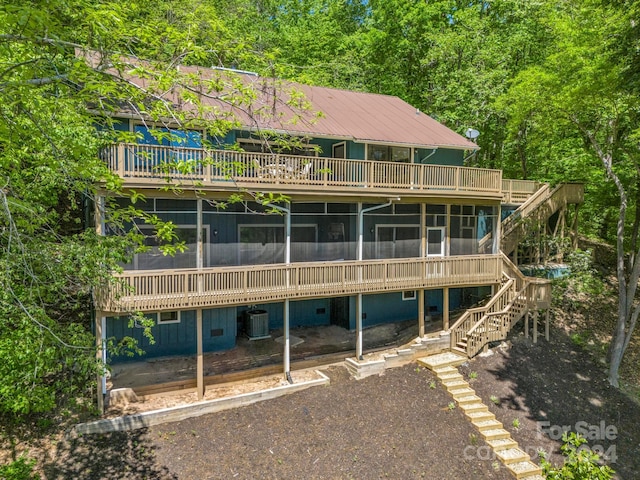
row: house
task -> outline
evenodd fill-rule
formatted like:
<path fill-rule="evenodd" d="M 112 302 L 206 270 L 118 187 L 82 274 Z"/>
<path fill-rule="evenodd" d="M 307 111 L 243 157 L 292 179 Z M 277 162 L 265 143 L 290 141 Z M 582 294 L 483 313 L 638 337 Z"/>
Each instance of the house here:
<path fill-rule="evenodd" d="M 122 284 L 96 295 L 96 330 L 98 339 L 137 337 L 148 356 L 198 355 L 198 393 L 203 394 L 202 353 L 233 349 L 240 334 L 260 339 L 276 328 L 283 332 L 283 374 L 290 376 L 290 328 L 334 325 L 357 332 L 355 359 L 361 359 L 367 326 L 411 320 L 418 324 L 419 337 L 425 337 L 425 319 L 438 318 L 437 332 L 453 347 L 473 353 L 506 332 L 530 308 L 548 304 L 548 286 L 526 280 L 501 251 L 501 204 L 514 208 L 535 197 L 526 215 L 548 200 L 536 182 L 502 180 L 502 171 L 465 167 L 465 159 L 477 150 L 477 145 L 396 97 L 280 82 L 278 89 L 287 99 L 276 104 L 267 80 L 241 73 L 238 78 L 258 92 L 251 105 L 242 107 L 207 97 L 203 102 L 213 110 L 235 113 L 233 128 L 222 138 L 208 137 L 204 130 L 178 131 L 134 115 L 122 115 L 118 128 L 138 133 L 138 143 L 116 144 L 103 153 L 106 162 L 123 180 L 125 188 L 146 194 L 142 208 L 176 224 L 178 237 L 190 248 L 172 257 L 159 255 L 149 228 L 149 252 L 137 254 L 118 276 Z M 128 312 L 140 311 L 154 320 L 155 345 L 146 344 L 140 329 L 129 323 Z M 296 113 L 290 100 L 300 94 L 313 106 L 308 115 Z M 265 138 L 263 131 L 294 136 L 295 144 L 283 145 Z M 454 324 L 451 312 L 473 306 L 484 299 L 484 307 L 469 311 Z M 100 201 L 96 206 L 96 227 L 101 234 L 110 233 L 101 220 Z M 499 319 L 494 330 L 476 327 L 483 318 Z M 274 203 L 259 192 L 286 195 L 289 201 Z M 222 75 L 220 71 L 183 67 L 197 75 Z M 160 189 L 168 178 L 180 186 L 179 192 Z M 513 316 L 504 319 L 497 314 L 517 303 Z M 579 193 L 572 192 L 563 204 L 579 203 Z M 231 194 L 240 196 L 243 201 L 225 202 Z M 110 361 L 126 361 L 109 355 Z"/>

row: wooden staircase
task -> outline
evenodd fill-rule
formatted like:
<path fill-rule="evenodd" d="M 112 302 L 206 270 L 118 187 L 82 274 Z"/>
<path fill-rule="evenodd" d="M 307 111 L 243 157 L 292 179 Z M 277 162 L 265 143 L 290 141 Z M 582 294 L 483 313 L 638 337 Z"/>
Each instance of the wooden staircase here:
<path fill-rule="evenodd" d="M 545 225 L 553 214 L 564 209 L 570 204 L 581 204 L 584 199 L 584 188 L 582 184 L 561 184 L 552 189 L 545 183 L 519 207 L 515 212 L 502 222 L 501 245 L 503 260 L 503 279 L 499 289 L 485 306 L 468 309 L 450 328 L 450 350 L 472 358 L 490 342 L 504 340 L 513 326 L 529 312 L 549 308 L 551 299 L 551 286 L 548 280 L 524 276 L 508 256 L 515 251 L 522 238 Z M 488 247 L 490 238 L 481 240 L 480 248 Z"/>
<path fill-rule="evenodd" d="M 560 184 L 552 189 L 549 185 L 545 184 L 530 197 L 502 222 L 501 245 L 501 251 L 507 255 L 511 255 L 515 250 L 522 239 L 535 232 L 546 231 L 547 224 L 552 215 L 559 211 L 566 212 L 567 205 L 578 205 L 584 202 L 584 186 L 580 184 Z M 557 222 L 556 231 L 551 233 L 564 235 L 564 231 L 558 232 L 558 228 L 561 224 L 563 231 L 565 226 L 563 217 L 563 222 Z M 573 219 L 575 224 L 577 215 Z M 578 226 L 574 224 L 573 229 Z"/>

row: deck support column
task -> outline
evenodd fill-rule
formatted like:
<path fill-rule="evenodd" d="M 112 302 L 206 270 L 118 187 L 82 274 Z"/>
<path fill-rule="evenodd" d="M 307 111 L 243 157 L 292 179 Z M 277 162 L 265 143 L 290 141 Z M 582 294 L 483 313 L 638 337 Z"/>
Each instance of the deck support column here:
<path fill-rule="evenodd" d="M 105 348 L 106 328 L 106 318 L 102 311 L 95 311 L 95 318 L 96 350 L 96 361 L 103 365 L 97 378 L 97 406 L 100 413 L 104 413 L 104 403 L 106 392 L 106 378 L 104 374 L 104 367 L 106 363 L 106 352 Z M 104 196 L 98 195 L 95 200 L 94 207 L 94 214 L 95 230 L 97 235 L 105 236 L 104 208 L 104 204 L 105 200 Z M 125 162 L 121 161 L 121 165 Z"/>
<path fill-rule="evenodd" d="M 285 378 L 291 385 L 293 382 L 290 372 L 290 336 L 289 331 L 290 319 L 289 321 L 290 311 L 289 298 L 284 299 L 283 314 L 283 341 L 284 345 L 283 358 L 283 367 Z M 291 263 L 291 209 L 273 204 L 266 204 L 269 206 L 281 211 L 285 214 L 285 242 L 284 263 L 288 265 Z M 290 284 L 290 270 L 286 270 L 286 286 L 287 294 L 289 294 Z"/>
<path fill-rule="evenodd" d="M 443 330 L 448 330 L 449 328 L 449 287 L 444 287 L 443 290 Z"/>
<path fill-rule="evenodd" d="M 425 336 L 425 306 L 424 302 L 425 298 L 425 294 L 424 289 L 418 289 L 418 315 L 419 337 L 421 338 Z"/>
<path fill-rule="evenodd" d="M 535 311 L 533 315 L 533 343 L 535 344 L 537 343 L 538 329 L 538 311 Z"/>
<path fill-rule="evenodd" d="M 362 306 L 362 294 L 358 293 L 356 300 L 356 358 L 359 360 L 363 360 L 363 345 Z"/>
<path fill-rule="evenodd" d="M 204 373 L 203 350 L 203 337 L 202 314 L 202 309 L 196 309 L 196 320 L 197 354 L 197 380 L 196 378 L 197 386 L 197 396 L 198 400 L 203 400 L 205 391 L 204 382 Z"/>
<path fill-rule="evenodd" d="M 284 349 L 283 355 L 284 363 L 284 371 L 285 377 L 289 383 L 293 383 L 291 376 L 290 369 L 290 304 L 289 306 L 290 300 L 285 298 L 284 303 L 284 333 L 283 331 Z"/>
<path fill-rule="evenodd" d="M 549 315 L 549 310 L 548 308 L 545 312 L 545 339 L 548 343 L 549 339 L 549 321 L 550 313 Z"/>
<path fill-rule="evenodd" d="M 529 335 L 529 316 L 530 314 L 529 310 L 527 310 L 524 317 L 524 334 L 526 339 L 528 339 Z"/>
<path fill-rule="evenodd" d="M 106 357 L 105 343 L 104 341 L 106 334 L 106 317 L 103 316 L 103 312 L 96 311 L 95 318 L 96 348 L 96 361 L 103 366 L 102 367 L 97 378 L 97 406 L 100 413 L 104 413 L 104 403 L 106 392 L 106 378 L 104 374 L 104 369 Z"/>
<path fill-rule="evenodd" d="M 400 200 L 400 198 L 395 199 L 390 199 L 387 203 L 373 206 L 363 209 L 361 201 L 358 204 L 358 218 L 357 233 L 358 237 L 357 252 L 357 259 L 360 264 L 358 267 L 358 279 L 361 284 L 363 280 L 362 264 L 363 256 L 364 215 L 365 213 L 390 206 L 393 202 L 393 200 Z M 356 345 L 356 357 L 359 361 L 363 359 L 362 319 L 362 293 L 358 293 L 356 300 L 356 330 L 357 334 Z"/>

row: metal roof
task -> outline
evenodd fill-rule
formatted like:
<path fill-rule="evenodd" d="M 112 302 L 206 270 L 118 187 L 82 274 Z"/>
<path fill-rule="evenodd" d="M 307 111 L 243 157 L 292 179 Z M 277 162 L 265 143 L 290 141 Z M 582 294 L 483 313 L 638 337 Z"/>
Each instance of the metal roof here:
<path fill-rule="evenodd" d="M 447 148 L 477 150 L 478 146 L 397 97 L 392 96 L 305 85 L 289 81 L 239 73 L 235 74 L 225 70 L 186 66 L 178 66 L 179 72 L 186 74 L 185 83 L 191 75 L 201 80 L 186 88 L 199 95 L 205 110 L 204 116 L 229 119 L 230 114 L 245 128 L 276 130 L 292 134 L 347 139 L 359 142 L 401 145 L 430 148 L 443 147 Z M 195 105 L 182 102 L 175 90 L 163 94 L 165 99 L 186 110 L 195 110 Z M 145 88 L 150 81 L 146 79 L 127 73 L 127 80 Z M 101 61 L 94 55 L 85 54 L 87 61 L 95 66 Z M 140 66 L 147 64 L 139 59 L 126 58 L 128 64 Z M 252 99 L 248 102 L 242 91 L 248 87 L 253 93 Z M 298 108 L 305 104 L 308 108 Z"/>

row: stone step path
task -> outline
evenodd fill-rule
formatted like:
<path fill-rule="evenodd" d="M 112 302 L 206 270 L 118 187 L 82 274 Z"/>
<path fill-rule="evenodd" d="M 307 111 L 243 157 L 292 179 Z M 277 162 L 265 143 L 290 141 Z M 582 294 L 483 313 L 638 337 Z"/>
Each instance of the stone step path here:
<path fill-rule="evenodd" d="M 457 367 L 468 360 L 467 357 L 454 352 L 447 352 L 418 359 L 418 363 L 433 371 L 467 417 L 476 428 L 487 443 L 493 450 L 496 456 L 518 480 L 522 479 L 533 480 L 543 480 L 541 468 L 530 460 L 529 455 L 519 448 L 517 442 L 511 438 L 510 434 L 488 409 L 459 372 Z"/>

